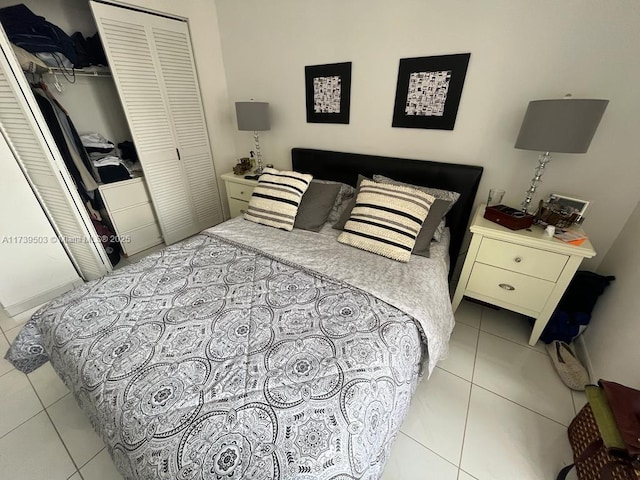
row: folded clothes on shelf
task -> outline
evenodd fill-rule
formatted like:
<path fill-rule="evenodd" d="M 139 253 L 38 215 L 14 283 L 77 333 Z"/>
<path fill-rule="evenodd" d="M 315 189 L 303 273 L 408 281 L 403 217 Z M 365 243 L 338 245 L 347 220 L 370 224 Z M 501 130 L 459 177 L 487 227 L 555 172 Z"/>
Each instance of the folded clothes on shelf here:
<path fill-rule="evenodd" d="M 95 152 L 110 153 L 115 147 L 114 143 L 110 141 L 101 135 L 101 134 L 93 132 L 95 133 L 90 133 L 81 135 L 80 137 L 83 145 L 88 152 Z"/>

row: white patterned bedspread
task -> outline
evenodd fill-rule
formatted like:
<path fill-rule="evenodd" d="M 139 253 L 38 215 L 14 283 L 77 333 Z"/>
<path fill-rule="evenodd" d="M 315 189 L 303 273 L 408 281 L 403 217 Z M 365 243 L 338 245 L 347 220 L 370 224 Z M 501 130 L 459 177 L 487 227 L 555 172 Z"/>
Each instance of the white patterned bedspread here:
<path fill-rule="evenodd" d="M 334 236 L 301 231 L 284 232 L 236 219 L 150 256 L 59 297 L 34 315 L 11 347 L 8 358 L 23 369 L 48 358 L 104 440 L 119 471 L 128 479 L 372 479 L 380 478 L 393 441 L 406 414 L 426 355 L 423 340 L 427 336 L 431 367 L 444 351 L 453 323 L 446 282 L 446 261 L 440 258 L 411 261 L 413 268 L 336 243 Z M 422 268 L 445 269 L 431 274 L 414 273 Z M 361 288 L 372 283 L 373 294 Z M 397 281 L 411 282 L 390 288 Z"/>

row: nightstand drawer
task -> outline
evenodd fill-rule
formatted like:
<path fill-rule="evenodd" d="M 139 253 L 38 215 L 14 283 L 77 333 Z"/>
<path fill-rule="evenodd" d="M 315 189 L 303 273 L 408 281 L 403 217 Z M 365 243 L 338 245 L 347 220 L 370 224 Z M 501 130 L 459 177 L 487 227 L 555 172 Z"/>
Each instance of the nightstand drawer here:
<path fill-rule="evenodd" d="M 484 237 L 475 261 L 515 272 L 555 282 L 564 268 L 569 256 L 560 254 Z"/>
<path fill-rule="evenodd" d="M 233 218 L 243 215 L 246 211 L 250 202 L 230 198 L 229 203 L 230 217 Z"/>
<path fill-rule="evenodd" d="M 474 292 L 487 297 L 538 312 L 542 310 L 545 305 L 550 294 L 555 286 L 555 283 L 483 264 L 475 263 L 467 287 L 467 291 Z"/>
<path fill-rule="evenodd" d="M 243 200 L 248 202 L 250 199 L 252 194 L 253 188 L 252 186 L 237 183 L 227 182 L 226 187 L 229 198 L 234 199 Z"/>

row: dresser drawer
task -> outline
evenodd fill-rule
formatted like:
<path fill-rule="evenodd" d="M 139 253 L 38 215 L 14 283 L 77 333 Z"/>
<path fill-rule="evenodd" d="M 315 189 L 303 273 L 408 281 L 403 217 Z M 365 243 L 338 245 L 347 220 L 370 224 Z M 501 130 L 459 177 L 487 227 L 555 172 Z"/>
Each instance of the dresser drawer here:
<path fill-rule="evenodd" d="M 128 241 L 122 241 L 121 245 L 126 255 L 132 255 L 156 245 L 162 243 L 162 238 L 158 225 L 154 223 L 128 232 L 123 235 Z"/>
<path fill-rule="evenodd" d="M 253 191 L 253 187 L 251 186 L 237 183 L 227 182 L 226 185 L 228 196 L 230 199 L 234 199 L 243 200 L 248 202 L 250 199 Z"/>
<path fill-rule="evenodd" d="M 112 221 L 119 231 L 119 235 L 123 235 L 129 231 L 146 225 L 155 223 L 155 219 L 150 202 L 126 209 L 117 211 L 111 214 Z"/>
<path fill-rule="evenodd" d="M 477 293 L 494 299 L 538 312 L 542 310 L 551 292 L 555 286 L 554 282 L 544 280 L 479 263 L 475 263 L 467 287 L 467 291 Z"/>
<path fill-rule="evenodd" d="M 546 280 L 555 282 L 564 268 L 569 256 L 560 254 L 484 237 L 475 261 Z"/>
<path fill-rule="evenodd" d="M 145 184 L 142 179 L 131 179 L 133 180 L 122 181 L 100 186 L 100 191 L 108 209 L 110 212 L 144 203 L 149 203 L 150 199 L 147 193 Z"/>

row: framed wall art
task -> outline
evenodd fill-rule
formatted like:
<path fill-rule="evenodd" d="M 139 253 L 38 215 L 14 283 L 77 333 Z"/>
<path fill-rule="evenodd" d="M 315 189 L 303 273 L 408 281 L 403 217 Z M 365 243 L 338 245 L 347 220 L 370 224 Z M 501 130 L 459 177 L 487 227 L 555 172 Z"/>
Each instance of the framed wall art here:
<path fill-rule="evenodd" d="M 400 59 L 392 127 L 432 129 L 453 130 L 470 57 L 470 53 L 439 56 L 423 57 Z"/>
<path fill-rule="evenodd" d="M 306 100 L 307 123 L 333 123 L 348 124 L 350 110 L 351 62 L 311 66 L 305 66 Z"/>

